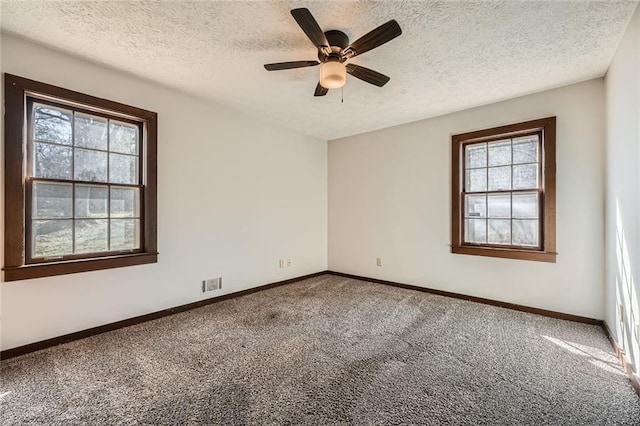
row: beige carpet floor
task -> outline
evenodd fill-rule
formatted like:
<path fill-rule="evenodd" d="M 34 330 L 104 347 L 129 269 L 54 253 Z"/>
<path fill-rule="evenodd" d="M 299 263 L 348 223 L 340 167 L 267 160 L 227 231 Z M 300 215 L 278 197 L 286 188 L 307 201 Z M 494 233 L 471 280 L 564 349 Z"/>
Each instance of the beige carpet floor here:
<path fill-rule="evenodd" d="M 418 424 L 427 425 L 640 425 L 640 403 L 600 327 L 571 322 L 335 276 L 325 275 L 317 277 L 3 361 L 0 391 L 1 425 L 245 425 Z"/>

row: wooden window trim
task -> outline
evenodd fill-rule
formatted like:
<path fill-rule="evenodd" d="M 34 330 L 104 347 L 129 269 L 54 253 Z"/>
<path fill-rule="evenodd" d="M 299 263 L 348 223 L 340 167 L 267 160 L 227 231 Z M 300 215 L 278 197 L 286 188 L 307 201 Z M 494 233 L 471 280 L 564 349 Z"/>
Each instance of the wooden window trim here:
<path fill-rule="evenodd" d="M 460 134 L 452 135 L 452 161 L 451 210 L 452 214 L 451 229 L 451 253 L 547 262 L 555 263 L 557 254 L 556 249 L 556 117 L 548 117 L 541 119 Z M 461 200 L 463 184 L 462 175 L 464 156 L 462 148 L 465 144 L 480 142 L 486 142 L 503 138 L 529 134 L 541 131 L 542 187 L 540 199 L 542 204 L 541 227 L 541 247 L 534 249 L 528 249 L 511 246 L 501 247 L 465 244 L 463 238 L 463 204 Z"/>
<path fill-rule="evenodd" d="M 5 232 L 4 281 L 11 281 L 137 265 L 157 262 L 157 113 L 131 106 L 99 98 L 5 73 L 4 78 L 5 115 L 4 122 L 5 185 L 4 190 L 5 197 L 4 226 Z M 144 171 L 140 170 L 144 179 L 139 182 L 144 185 L 141 194 L 141 225 L 143 229 L 141 237 L 141 250 L 131 253 L 120 253 L 90 254 L 84 257 L 49 262 L 27 263 L 26 246 L 27 195 L 26 170 L 27 163 L 25 142 L 26 135 L 26 118 L 27 96 L 34 96 L 49 103 L 62 101 L 68 107 L 99 115 L 107 111 L 111 118 L 128 122 L 142 123 L 143 130 L 140 155 L 143 159 Z"/>

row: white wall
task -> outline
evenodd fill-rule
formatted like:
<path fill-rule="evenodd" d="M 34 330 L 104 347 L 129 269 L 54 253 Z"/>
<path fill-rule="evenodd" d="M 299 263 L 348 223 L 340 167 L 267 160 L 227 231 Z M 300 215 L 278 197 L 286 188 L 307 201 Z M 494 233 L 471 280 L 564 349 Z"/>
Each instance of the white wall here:
<path fill-rule="evenodd" d="M 603 222 L 604 86 L 602 78 L 582 83 L 422 121 L 329 142 L 329 270 L 389 280 L 600 319 L 604 317 L 604 237 Z M 450 136 L 454 134 L 556 115 L 557 117 L 557 264 L 454 254 L 450 254 Z M 376 267 L 375 256 L 383 257 L 383 267 Z"/>
<path fill-rule="evenodd" d="M 155 264 L 40 279 L 2 283 L 2 350 L 202 299 L 200 283 L 203 278 L 223 276 L 223 294 L 327 269 L 327 185 L 326 142 L 287 130 L 133 77 L 2 34 L 2 71 L 155 111 L 159 114 L 159 159 L 158 230 L 159 262 Z M 292 258 L 292 267 L 279 270 L 278 260 L 282 257 Z"/>
<path fill-rule="evenodd" d="M 626 351 L 627 358 L 633 365 L 637 374 L 640 364 L 640 330 L 634 330 L 640 323 L 640 112 L 640 7 L 638 7 L 606 75 L 607 156 L 606 173 L 606 232 L 607 238 L 606 261 L 606 321 L 619 345 Z M 617 304 L 623 304 L 624 319 L 620 322 L 617 315 Z"/>

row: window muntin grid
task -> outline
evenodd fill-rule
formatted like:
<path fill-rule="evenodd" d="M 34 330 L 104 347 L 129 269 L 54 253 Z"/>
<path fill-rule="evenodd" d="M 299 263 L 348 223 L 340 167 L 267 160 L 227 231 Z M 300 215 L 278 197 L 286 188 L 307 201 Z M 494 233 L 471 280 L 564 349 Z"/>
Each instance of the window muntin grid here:
<path fill-rule="evenodd" d="M 509 138 L 502 137 L 495 140 L 469 143 L 463 143 L 463 180 L 462 203 L 463 211 L 462 236 L 464 245 L 477 245 L 495 247 L 538 249 L 542 247 L 541 225 L 542 209 L 542 183 L 541 150 L 542 136 L 540 132 Z"/>
<path fill-rule="evenodd" d="M 144 188 L 142 184 L 142 124 L 117 117 L 29 97 L 27 101 L 28 133 L 27 143 L 28 163 L 26 180 L 27 198 L 26 212 L 29 225 L 25 241 L 27 262 L 34 263 L 56 259 L 95 257 L 106 254 L 137 252 L 142 251 L 142 200 Z"/>

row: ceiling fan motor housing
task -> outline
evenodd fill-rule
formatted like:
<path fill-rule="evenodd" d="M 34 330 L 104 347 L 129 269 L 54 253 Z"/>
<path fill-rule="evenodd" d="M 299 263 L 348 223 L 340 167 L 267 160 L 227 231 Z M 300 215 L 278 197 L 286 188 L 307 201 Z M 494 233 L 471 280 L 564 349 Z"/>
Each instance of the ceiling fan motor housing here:
<path fill-rule="evenodd" d="M 349 46 L 349 38 L 344 32 L 337 30 L 329 30 L 324 33 L 329 45 L 331 52 L 329 53 L 323 48 L 318 48 L 318 59 L 323 63 L 333 59 L 341 62 L 347 61 L 341 54 L 344 49 Z"/>
<path fill-rule="evenodd" d="M 341 31 L 337 30 L 329 30 L 324 33 L 331 47 L 338 47 L 344 50 L 349 44 L 349 39 L 347 35 Z"/>

